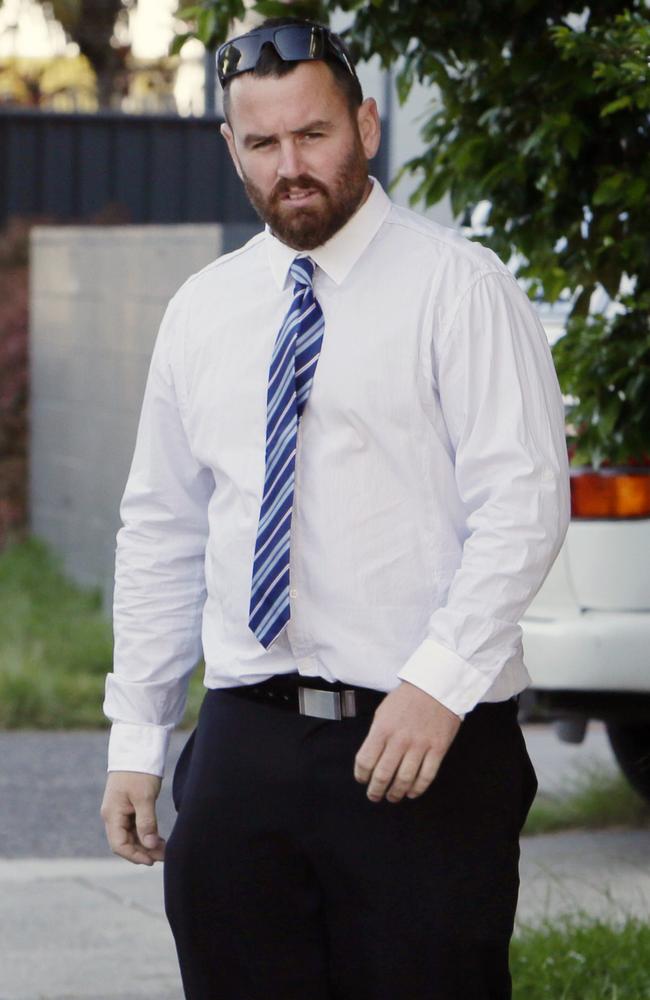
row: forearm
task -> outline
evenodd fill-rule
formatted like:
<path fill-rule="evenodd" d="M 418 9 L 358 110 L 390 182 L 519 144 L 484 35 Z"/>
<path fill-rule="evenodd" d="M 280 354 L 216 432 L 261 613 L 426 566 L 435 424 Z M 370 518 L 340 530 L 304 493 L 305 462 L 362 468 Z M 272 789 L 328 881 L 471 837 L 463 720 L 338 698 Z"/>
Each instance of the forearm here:
<path fill-rule="evenodd" d="M 486 505 L 474 520 L 474 530 L 465 543 L 460 565 L 452 581 L 445 605 L 437 609 L 429 619 L 426 636 L 399 673 L 400 678 L 419 686 L 457 714 L 469 712 L 483 697 L 509 662 L 519 660 L 521 656 L 521 634 L 520 619 L 542 584 L 561 546 L 568 521 L 567 496 L 562 474 L 557 482 L 546 479 L 530 500 L 528 518 L 521 515 L 523 498 L 519 496 L 517 524 L 510 523 L 507 502 Z M 510 501 L 517 498 L 516 491 L 510 490 Z"/>
<path fill-rule="evenodd" d="M 170 734 L 183 717 L 189 676 L 201 655 L 201 620 L 204 597 L 203 555 L 199 551 L 194 560 L 185 559 L 185 573 L 172 560 L 165 575 L 162 565 L 148 571 L 142 551 L 135 561 L 134 553 L 122 536 L 124 548 L 118 547 L 114 610 L 115 647 L 113 672 L 107 676 L 104 712 L 114 723 L 109 744 L 108 770 L 137 770 L 162 775 Z"/>
<path fill-rule="evenodd" d="M 466 533 L 459 562 L 444 602 L 430 617 L 425 636 L 398 675 L 420 687 L 458 714 L 469 711 L 486 693 L 507 665 L 521 660 L 521 631 L 519 620 L 541 586 L 561 546 L 569 521 L 569 485 L 562 402 L 545 336 L 524 297 L 509 278 L 496 274 L 478 280 L 462 303 L 454 323 L 439 349 L 437 373 L 440 397 L 455 454 L 455 474 L 459 497 L 466 512 Z"/>
<path fill-rule="evenodd" d="M 162 325 L 149 372 L 132 465 L 120 509 L 123 525 L 117 537 L 113 622 L 114 626 L 114 671 L 107 676 L 104 712 L 115 724 L 110 743 L 109 770 L 135 770 L 161 774 L 170 733 L 183 716 L 189 675 L 201 656 L 201 624 L 205 593 L 204 563 L 208 532 L 208 507 L 214 484 L 211 473 L 194 458 L 183 421 L 182 391 L 172 360 L 173 311 L 170 307 Z"/>

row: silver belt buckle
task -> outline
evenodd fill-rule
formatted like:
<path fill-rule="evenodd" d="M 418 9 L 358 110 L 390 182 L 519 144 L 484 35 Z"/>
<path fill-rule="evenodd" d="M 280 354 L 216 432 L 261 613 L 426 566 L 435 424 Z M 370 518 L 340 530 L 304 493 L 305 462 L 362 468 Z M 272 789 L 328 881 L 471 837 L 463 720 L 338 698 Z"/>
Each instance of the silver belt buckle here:
<path fill-rule="evenodd" d="M 298 686 L 299 710 L 300 714 L 319 718 L 335 720 L 356 716 L 356 699 L 354 690 L 331 691 Z"/>

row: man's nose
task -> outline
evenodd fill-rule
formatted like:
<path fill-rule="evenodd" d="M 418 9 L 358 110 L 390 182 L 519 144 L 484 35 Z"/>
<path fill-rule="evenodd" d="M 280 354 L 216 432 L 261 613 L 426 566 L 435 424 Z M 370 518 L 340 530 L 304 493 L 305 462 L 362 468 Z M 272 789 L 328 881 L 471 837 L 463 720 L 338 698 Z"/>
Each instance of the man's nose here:
<path fill-rule="evenodd" d="M 289 179 L 296 177 L 302 172 L 301 167 L 301 158 L 298 150 L 294 142 L 281 143 L 277 171 L 280 177 Z"/>

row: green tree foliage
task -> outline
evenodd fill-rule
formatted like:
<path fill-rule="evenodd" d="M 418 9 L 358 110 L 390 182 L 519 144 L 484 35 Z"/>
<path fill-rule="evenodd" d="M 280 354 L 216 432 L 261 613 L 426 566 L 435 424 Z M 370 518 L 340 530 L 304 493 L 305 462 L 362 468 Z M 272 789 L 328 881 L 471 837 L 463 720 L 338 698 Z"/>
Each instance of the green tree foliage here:
<path fill-rule="evenodd" d="M 116 44 L 114 33 L 117 22 L 125 17 L 127 10 L 134 5 L 135 0 L 45 0 L 41 0 L 46 10 L 61 24 L 69 38 L 78 44 L 81 54 L 87 58 L 96 74 L 99 107 L 109 108 L 113 97 L 125 83 L 125 58 L 127 50 Z"/>
<path fill-rule="evenodd" d="M 398 94 L 403 101 L 416 81 L 431 87 L 431 100 L 422 130 L 426 150 L 403 167 L 421 180 L 414 199 L 429 206 L 448 194 L 457 217 L 480 224 L 480 239 L 513 264 L 518 276 L 528 282 L 530 296 L 570 303 L 566 333 L 555 346 L 554 354 L 562 389 L 573 398 L 570 415 L 577 437 L 576 463 L 622 462 L 650 457 L 650 10 L 646 0 L 597 0 L 588 7 L 561 0 L 472 0 L 456 5 L 444 0 L 345 0 L 326 4 L 308 1 L 290 5 L 290 11 L 325 20 L 336 10 L 348 11 L 352 22 L 346 36 L 358 58 L 379 54 L 384 66 L 396 65 Z M 242 0 L 207 0 L 184 9 L 189 31 L 176 44 L 195 33 L 212 48 L 224 39 L 244 10 Z M 287 14 L 287 5 L 276 0 L 260 0 L 254 7 L 261 15 Z"/>

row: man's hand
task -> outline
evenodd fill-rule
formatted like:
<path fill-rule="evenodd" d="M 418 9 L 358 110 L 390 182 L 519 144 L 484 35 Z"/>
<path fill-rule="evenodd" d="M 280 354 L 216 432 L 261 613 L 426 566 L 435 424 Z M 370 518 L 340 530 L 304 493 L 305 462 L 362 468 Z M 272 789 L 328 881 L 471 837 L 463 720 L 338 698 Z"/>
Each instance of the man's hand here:
<path fill-rule="evenodd" d="M 165 842 L 158 836 L 155 803 L 160 791 L 161 778 L 155 775 L 139 772 L 115 771 L 109 773 L 101 809 L 101 815 L 105 825 L 108 842 L 113 852 L 135 864 L 153 865 L 155 861 L 163 861 Z"/>
<path fill-rule="evenodd" d="M 391 802 L 398 802 L 405 796 L 412 798 L 418 797 L 427 789 L 435 777 L 444 756 L 456 735 L 461 723 L 460 718 L 427 693 L 408 682 L 402 681 L 396 689 L 388 693 L 375 712 L 370 730 L 355 759 L 354 777 L 357 781 L 368 784 L 367 796 L 372 801 L 380 801 L 390 783 L 386 799 Z"/>

